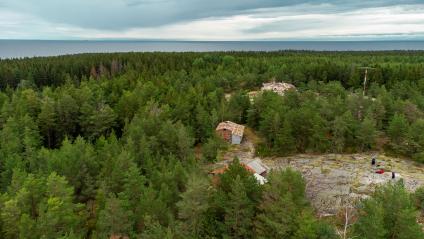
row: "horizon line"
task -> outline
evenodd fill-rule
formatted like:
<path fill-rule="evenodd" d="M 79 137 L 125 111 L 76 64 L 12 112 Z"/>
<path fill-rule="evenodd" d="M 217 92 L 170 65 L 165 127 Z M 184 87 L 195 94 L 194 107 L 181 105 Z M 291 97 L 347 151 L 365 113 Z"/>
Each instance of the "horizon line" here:
<path fill-rule="evenodd" d="M 91 41 L 95 42 L 104 41 L 104 42 L 111 41 L 126 41 L 130 42 L 131 41 L 136 42 L 134 41 L 145 42 L 407 42 L 405 41 L 412 42 L 423 42 L 424 39 L 362 39 L 358 40 L 346 39 L 290 39 L 273 40 L 269 39 L 247 40 L 194 40 L 186 39 L 188 40 L 176 39 L 36 39 L 38 38 L 30 39 L 24 39 L 15 38 L 17 39 L 0 38 L 0 41 L 85 41 L 83 42 Z"/>

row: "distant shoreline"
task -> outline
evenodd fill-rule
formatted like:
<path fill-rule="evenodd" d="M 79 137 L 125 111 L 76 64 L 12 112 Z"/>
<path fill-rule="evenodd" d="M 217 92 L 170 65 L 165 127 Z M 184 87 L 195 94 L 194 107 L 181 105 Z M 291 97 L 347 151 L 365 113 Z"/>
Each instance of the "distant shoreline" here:
<path fill-rule="evenodd" d="M 0 59 L 32 57 L 52 56 L 71 55 L 85 53 L 108 53 L 141 52 L 262 52 L 270 52 L 291 50 L 292 51 L 315 51 L 319 52 L 323 51 L 338 52 L 394 51 L 424 51 L 424 41 L 416 40 L 407 40 L 403 41 L 395 40 L 341 41 L 245 41 L 182 41 L 160 40 L 14 40 L 0 39 Z"/>
<path fill-rule="evenodd" d="M 278 43 L 293 43 L 316 42 L 345 42 L 349 43 L 386 42 L 424 42 L 424 39 L 408 39 L 404 40 L 388 39 L 361 40 L 318 40 L 314 39 L 308 40 L 303 39 L 301 40 L 243 40 L 183 40 L 161 39 L 8 39 L 0 38 L 0 41 L 30 41 L 53 42 L 174 42 L 197 43 L 232 43 L 230 42 L 239 43 L 267 43 L 271 42 Z"/>

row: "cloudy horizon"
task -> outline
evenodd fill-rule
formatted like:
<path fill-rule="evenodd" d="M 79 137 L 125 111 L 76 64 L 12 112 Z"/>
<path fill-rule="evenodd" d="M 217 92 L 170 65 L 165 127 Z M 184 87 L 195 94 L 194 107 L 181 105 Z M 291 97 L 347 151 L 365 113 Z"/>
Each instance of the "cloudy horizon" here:
<path fill-rule="evenodd" d="M 342 0 L 302 0 L 298 1 L 288 0 L 242 0 L 203 2 L 196 0 L 119 0 L 112 1 L 100 0 L 85 1 L 81 0 L 41 0 L 36 2 L 31 0 L 0 0 L 0 39 L 84 40 L 130 39 L 145 40 L 188 40 L 211 41 L 264 40 L 424 40 L 424 2 L 417 0 L 394 1 L 390 0 L 374 0 L 356 3 Z"/>

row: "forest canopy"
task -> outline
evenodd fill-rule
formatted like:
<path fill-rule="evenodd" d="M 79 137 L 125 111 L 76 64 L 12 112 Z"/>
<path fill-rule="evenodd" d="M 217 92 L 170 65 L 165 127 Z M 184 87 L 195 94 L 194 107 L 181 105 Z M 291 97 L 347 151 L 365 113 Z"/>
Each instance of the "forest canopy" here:
<path fill-rule="evenodd" d="M 271 173 L 268 184 L 262 186 L 235 160 L 220 177 L 218 186 L 213 183 L 204 167 L 216 161 L 218 152 L 226 146 L 215 134 L 215 126 L 222 121 L 229 120 L 249 126 L 263 139 L 258 148 L 258 154 L 282 156 L 299 153 L 346 153 L 378 150 L 424 163 L 424 56 L 422 52 L 284 52 L 153 53 L 88 54 L 65 56 L 0 60 L 0 217 L 2 238 L 109 238 L 116 236 L 135 238 L 338 238 L 334 224 L 317 218 L 305 195 L 305 183 L 299 173 L 289 170 Z M 419 206 L 414 205 L 415 196 L 408 194 L 401 183 L 382 188 L 369 200 L 362 202 L 358 222 L 349 233 L 365 238 L 424 238 L 415 219 Z M 282 96 L 267 91 L 251 100 L 247 93 L 261 88 L 262 84 L 272 80 L 293 83 L 297 89 Z M 397 194 L 402 196 L 391 211 L 387 211 L 388 200 Z M 364 66 L 374 68 L 367 73 L 369 81 L 363 93 Z M 378 229 L 381 233 L 371 237 L 370 232 Z M 372 217 L 379 223 L 370 228 Z M 399 235 L 399 230 L 410 236 Z M 397 220 L 409 223 L 396 224 Z"/>

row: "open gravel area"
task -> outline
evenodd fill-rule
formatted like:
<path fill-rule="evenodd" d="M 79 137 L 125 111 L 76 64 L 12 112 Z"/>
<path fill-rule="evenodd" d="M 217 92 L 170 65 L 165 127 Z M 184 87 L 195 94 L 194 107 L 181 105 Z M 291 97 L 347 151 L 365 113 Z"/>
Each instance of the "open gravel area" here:
<path fill-rule="evenodd" d="M 407 189 L 413 191 L 424 184 L 424 166 L 420 165 L 408 160 L 389 157 L 382 155 L 377 155 L 377 163 L 379 167 L 371 165 L 371 159 L 375 154 L 370 153 L 368 154 L 336 154 L 314 155 L 297 155 L 289 157 L 265 158 L 261 160 L 273 170 L 280 170 L 289 167 L 300 171 L 304 177 L 307 183 L 307 194 L 314 206 L 320 214 L 329 215 L 336 213 L 339 208 L 344 205 L 366 197 L 372 193 L 378 185 L 380 185 L 397 180 L 403 179 Z M 385 174 L 377 174 L 376 170 L 380 168 L 385 169 Z M 396 173 L 396 178 L 392 179 L 392 171 Z"/>
<path fill-rule="evenodd" d="M 424 165 L 416 163 L 410 160 L 385 156 L 385 155 L 372 152 L 373 153 L 353 154 L 324 154 L 320 155 L 306 154 L 301 154 L 288 157 L 278 157 L 260 158 L 264 164 L 268 166 L 271 170 L 281 170 L 289 167 L 301 172 L 307 183 L 307 194 L 316 210 L 321 215 L 334 215 L 340 208 L 349 204 L 353 205 L 355 201 L 365 198 L 371 194 L 377 186 L 398 180 L 403 179 L 407 189 L 413 191 L 424 184 Z M 244 139 L 241 145 L 233 145 L 225 152 L 221 155 L 221 159 L 216 166 L 228 164 L 234 157 L 238 157 L 242 162 L 247 162 L 255 158 L 255 145 L 252 139 L 256 136 L 250 131 L 249 136 Z M 375 167 L 371 165 L 371 160 L 374 156 L 377 159 Z M 385 174 L 379 174 L 375 172 L 379 169 L 385 169 Z M 395 172 L 396 177 L 392 180 L 392 171 Z"/>

